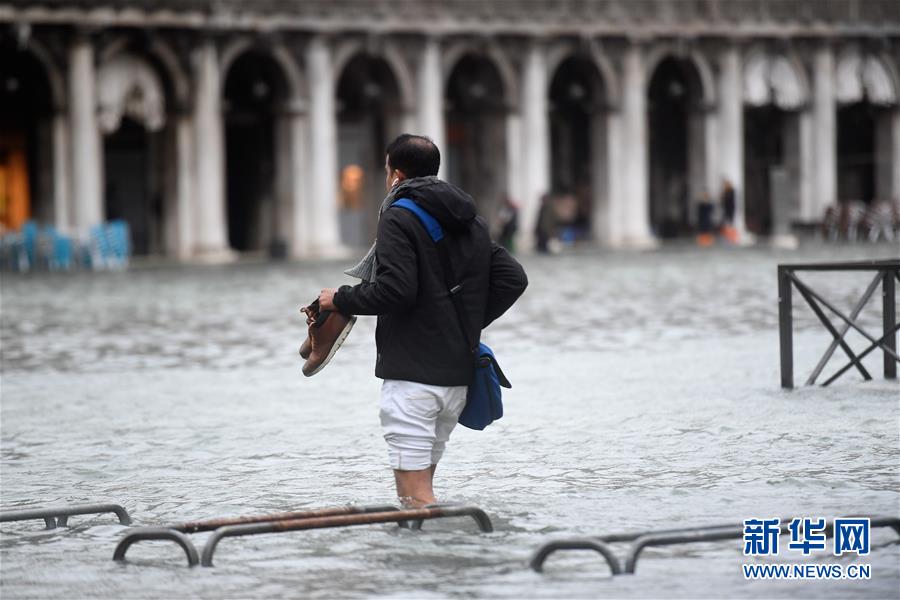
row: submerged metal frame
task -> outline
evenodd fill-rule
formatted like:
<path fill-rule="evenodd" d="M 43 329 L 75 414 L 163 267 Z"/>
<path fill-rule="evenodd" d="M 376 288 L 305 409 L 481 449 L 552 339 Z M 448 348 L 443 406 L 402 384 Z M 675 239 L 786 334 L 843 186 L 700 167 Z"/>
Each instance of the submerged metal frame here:
<path fill-rule="evenodd" d="M 349 506 L 301 511 L 296 511 L 268 514 L 214 519 L 179 523 L 166 526 L 141 527 L 130 530 L 118 544 L 114 552 L 113 560 L 122 562 L 126 560 L 126 552 L 136 542 L 148 540 L 169 540 L 175 542 L 184 550 L 189 566 L 196 566 L 199 562 L 199 556 L 195 547 L 186 534 L 209 531 L 213 531 L 219 528 L 238 525 L 318 518 L 330 516 L 362 514 L 372 512 L 398 511 L 393 505 L 374 505 L 372 506 Z"/>
<path fill-rule="evenodd" d="M 896 306 L 896 285 L 900 278 L 900 259 L 888 259 L 838 263 L 798 264 L 778 265 L 779 346 L 780 351 L 781 387 L 787 389 L 793 388 L 793 340 L 792 291 L 795 287 L 833 338 L 830 345 L 807 380 L 805 385 L 813 385 L 838 347 L 842 349 L 850 361 L 824 382 L 822 386 L 828 386 L 849 369 L 855 367 L 867 381 L 872 378 L 861 362 L 862 358 L 875 349 L 881 349 L 884 356 L 883 362 L 884 378 L 897 379 L 897 364 L 900 360 L 897 351 L 897 333 L 900 328 L 897 323 Z M 797 271 L 867 271 L 876 273 L 874 278 L 848 316 L 834 306 L 797 277 Z M 859 315 L 880 285 L 882 289 L 882 336 L 877 338 L 863 329 L 857 321 Z M 851 328 L 867 339 L 872 345 L 857 356 L 847 344 L 844 338 Z M 821 308 L 826 308 L 843 322 L 839 331 Z"/>
<path fill-rule="evenodd" d="M 599 536 L 561 539 L 549 542 L 540 547 L 530 562 L 530 567 L 537 572 L 542 572 L 543 565 L 549 555 L 559 550 L 594 550 L 601 554 L 605 559 L 614 576 L 626 572 L 609 544 L 623 542 L 632 542 L 651 533 L 664 535 L 681 533 L 689 531 L 725 529 L 734 525 L 726 524 L 724 525 L 714 525 L 692 528 L 679 528 L 641 532 L 610 534 Z"/>
<path fill-rule="evenodd" d="M 717 541 L 744 537 L 744 524 L 728 524 L 698 527 L 638 532 L 591 537 L 569 538 L 549 541 L 539 548 L 530 562 L 530 567 L 537 572 L 542 572 L 544 563 L 550 555 L 560 550 L 594 550 L 603 556 L 610 567 L 612 575 L 634 574 L 639 556 L 645 548 L 652 547 Z M 871 528 L 890 527 L 900 535 L 900 518 L 858 515 L 853 515 L 845 518 L 869 518 Z M 624 563 L 618 559 L 609 544 L 616 542 L 631 542 L 625 556 Z M 781 519 L 780 529 L 781 533 L 788 533 L 792 518 Z M 825 537 L 833 537 L 833 522 L 828 524 L 825 529 Z"/>
<path fill-rule="evenodd" d="M 115 513 L 122 525 L 130 525 L 132 520 L 129 514 L 120 504 L 93 504 L 31 509 L 0 511 L 0 522 L 10 522 L 28 520 L 44 520 L 46 529 L 53 529 L 57 527 L 66 527 L 68 523 L 68 518 L 72 516 L 92 514 Z"/>
<path fill-rule="evenodd" d="M 331 528 L 382 523 L 401 522 L 465 516 L 472 517 L 481 531 L 487 533 L 494 531 L 492 523 L 482 509 L 472 506 L 446 506 L 370 513 L 278 521 L 228 526 L 216 529 L 208 539 L 202 553 L 201 564 L 206 567 L 213 566 L 213 556 L 217 546 L 222 538 L 325 528 Z"/>
<path fill-rule="evenodd" d="M 225 537 L 369 524 L 395 522 L 402 526 L 414 529 L 426 520 L 451 517 L 466 516 L 472 517 L 482 532 L 493 532 L 492 523 L 482 509 L 472 506 L 450 505 L 431 505 L 423 508 L 402 510 L 392 505 L 373 505 L 369 506 L 349 506 L 332 508 L 187 522 L 158 527 L 141 527 L 130 530 L 119 543 L 114 552 L 113 561 L 125 561 L 128 549 L 137 542 L 148 540 L 170 540 L 179 545 L 185 553 L 189 567 L 200 563 L 195 546 L 186 534 L 209 531 L 214 532 L 204 547 L 202 565 L 212 567 L 212 557 L 220 540 Z"/>

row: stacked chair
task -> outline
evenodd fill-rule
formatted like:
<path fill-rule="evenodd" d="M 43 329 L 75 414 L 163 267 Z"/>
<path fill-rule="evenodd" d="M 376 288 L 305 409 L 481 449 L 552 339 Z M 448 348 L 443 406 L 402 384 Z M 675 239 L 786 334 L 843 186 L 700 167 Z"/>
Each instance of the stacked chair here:
<path fill-rule="evenodd" d="M 70 271 L 74 269 L 107 270 L 122 270 L 128 267 L 132 250 L 129 226 L 125 221 L 116 220 L 91 227 L 87 241 L 81 242 L 61 232 L 51 225 L 41 225 L 31 220 L 24 223 L 20 231 L 7 233 L 0 238 L 0 270 L 20 272 L 39 271 Z"/>

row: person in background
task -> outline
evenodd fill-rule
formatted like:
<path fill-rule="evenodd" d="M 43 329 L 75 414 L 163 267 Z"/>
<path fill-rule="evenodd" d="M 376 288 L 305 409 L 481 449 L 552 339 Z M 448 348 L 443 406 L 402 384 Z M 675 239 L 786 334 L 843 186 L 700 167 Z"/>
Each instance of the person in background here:
<path fill-rule="evenodd" d="M 713 233 L 713 215 L 714 205 L 709 191 L 703 191 L 697 205 L 698 215 L 698 228 L 699 232 L 696 238 L 697 244 L 702 247 L 712 246 L 715 240 Z"/>
<path fill-rule="evenodd" d="M 734 221 L 736 206 L 736 192 L 730 180 L 726 178 L 723 181 L 720 196 L 720 204 L 722 212 L 722 219 L 720 229 L 722 236 L 730 242 L 735 243 L 737 240 L 737 231 L 734 225 Z"/>
<path fill-rule="evenodd" d="M 536 242 L 536 250 L 540 253 L 550 253 L 549 243 L 555 232 L 556 220 L 553 195 L 549 193 L 545 193 L 541 198 L 541 202 L 539 211 L 536 222 L 535 234 Z"/>
<path fill-rule="evenodd" d="M 555 195 L 554 202 L 554 210 L 557 236 L 558 240 L 562 246 L 570 246 L 574 244 L 578 237 L 578 228 L 577 224 L 579 209 L 577 198 L 570 190 L 566 189 Z M 552 244 L 550 249 L 553 250 Z"/>
<path fill-rule="evenodd" d="M 514 252 L 514 240 L 518 227 L 518 215 L 519 209 L 508 194 L 504 193 L 497 211 L 496 220 L 496 236 L 498 244 L 510 252 Z"/>

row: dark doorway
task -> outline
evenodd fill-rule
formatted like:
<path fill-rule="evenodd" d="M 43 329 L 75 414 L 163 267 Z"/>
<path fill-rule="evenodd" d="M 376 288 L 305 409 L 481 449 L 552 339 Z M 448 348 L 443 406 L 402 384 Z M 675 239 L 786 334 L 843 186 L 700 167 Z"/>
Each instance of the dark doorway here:
<path fill-rule="evenodd" d="M 653 230 L 659 237 L 670 238 L 689 233 L 695 220 L 690 208 L 703 197 L 702 178 L 697 177 L 699 162 L 702 156 L 702 115 L 699 110 L 701 95 L 699 77 L 694 66 L 687 60 L 668 57 L 663 60 L 655 70 L 649 86 L 648 112 L 650 219 Z"/>
<path fill-rule="evenodd" d="M 838 200 L 843 201 L 857 201 L 870 205 L 876 196 L 876 124 L 879 110 L 867 100 L 838 108 L 837 117 L 837 169 Z"/>
<path fill-rule="evenodd" d="M 385 194 L 384 172 L 385 148 L 391 139 L 400 133 L 402 112 L 402 105 L 397 82 L 388 64 L 380 58 L 362 54 L 353 58 L 343 70 L 337 88 L 338 110 L 338 157 L 341 198 L 341 218 L 342 238 L 346 244 L 357 246 L 370 244 L 377 222 L 377 210 Z"/>
<path fill-rule="evenodd" d="M 44 68 L 33 55 L 2 44 L 0 48 L 2 55 L 0 62 L 0 176 L 0 221 L 7 227 L 18 228 L 29 217 L 46 224 L 54 221 L 53 178 L 52 94 Z"/>
<path fill-rule="evenodd" d="M 160 175 L 162 171 L 162 133 L 148 132 L 143 125 L 125 116 L 121 122 L 118 129 L 104 138 L 105 212 L 107 220 L 121 219 L 128 223 L 132 240 L 133 251 L 135 255 L 158 254 L 163 252 L 163 187 Z"/>
<path fill-rule="evenodd" d="M 447 153 L 448 179 L 455 184 L 459 185 L 473 196 L 481 215 L 491 222 L 499 196 L 506 191 L 506 111 L 503 86 L 499 71 L 487 57 L 469 54 L 462 57 L 452 70 L 448 82 L 446 98 Z"/>
<path fill-rule="evenodd" d="M 773 105 L 745 109 L 744 115 L 745 159 L 745 222 L 747 230 L 758 235 L 769 235 L 772 231 L 772 219 L 773 211 L 770 184 L 770 175 L 772 169 L 781 167 L 785 162 L 785 146 L 783 133 L 787 116 L 786 112 Z"/>
<path fill-rule="evenodd" d="M 597 154 L 602 152 L 603 136 L 598 131 L 602 126 L 602 118 L 599 113 L 603 94 L 599 76 L 595 67 L 590 60 L 580 57 L 571 57 L 562 62 L 551 81 L 550 94 L 551 178 L 551 187 L 555 193 L 574 194 L 577 204 L 577 215 L 572 226 L 576 236 L 587 237 L 590 233 L 595 197 L 601 184 L 602 174 L 597 169 Z"/>
<path fill-rule="evenodd" d="M 266 53 L 250 51 L 240 56 L 229 69 L 225 84 L 226 188 L 228 228 L 228 238 L 231 248 L 238 251 L 260 251 L 276 241 L 278 224 L 276 195 L 275 126 L 278 109 L 287 93 L 278 65 Z"/>

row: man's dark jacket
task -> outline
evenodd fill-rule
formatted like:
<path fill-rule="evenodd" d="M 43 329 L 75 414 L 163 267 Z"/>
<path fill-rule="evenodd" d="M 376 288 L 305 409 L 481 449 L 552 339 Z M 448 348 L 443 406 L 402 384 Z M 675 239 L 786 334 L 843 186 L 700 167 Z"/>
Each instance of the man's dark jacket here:
<path fill-rule="evenodd" d="M 334 304 L 345 314 L 378 315 L 376 335 L 377 356 L 375 374 L 378 378 L 403 380 L 442 386 L 469 385 L 473 372 L 474 357 L 467 346 L 443 276 L 437 247 L 417 217 L 407 209 L 394 206 L 382 212 L 378 226 L 376 250 L 377 262 L 375 282 L 341 287 L 334 297 Z M 470 339 L 477 344 L 481 330 L 505 312 L 526 289 L 527 279 L 521 266 L 501 247 L 491 241 L 486 223 L 476 215 L 475 203 L 467 193 L 446 182 L 437 180 L 414 186 L 406 195 L 438 220 L 444 231 L 455 279 L 463 285 L 460 292 Z"/>

